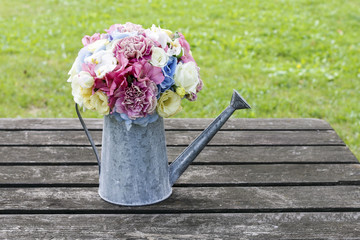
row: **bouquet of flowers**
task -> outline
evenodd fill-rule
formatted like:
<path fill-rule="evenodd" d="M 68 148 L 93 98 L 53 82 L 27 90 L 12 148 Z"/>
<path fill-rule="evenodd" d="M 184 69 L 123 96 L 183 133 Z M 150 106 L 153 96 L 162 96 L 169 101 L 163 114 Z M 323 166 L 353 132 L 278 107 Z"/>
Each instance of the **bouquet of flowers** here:
<path fill-rule="evenodd" d="M 180 32 L 174 32 L 154 26 L 146 30 L 140 25 L 129 23 L 112 25 L 104 34 L 96 33 L 91 36 L 84 36 L 82 42 L 84 46 L 80 51 L 69 73 L 74 101 L 85 109 L 95 110 L 103 115 L 112 114 L 118 119 L 124 121 L 129 128 L 133 123 L 145 126 L 149 123 L 156 121 L 158 117 L 169 117 L 174 115 L 182 109 L 181 104 L 181 99 L 196 100 L 197 94 L 202 88 L 203 83 L 199 76 L 199 69 L 191 54 L 189 44 Z"/>

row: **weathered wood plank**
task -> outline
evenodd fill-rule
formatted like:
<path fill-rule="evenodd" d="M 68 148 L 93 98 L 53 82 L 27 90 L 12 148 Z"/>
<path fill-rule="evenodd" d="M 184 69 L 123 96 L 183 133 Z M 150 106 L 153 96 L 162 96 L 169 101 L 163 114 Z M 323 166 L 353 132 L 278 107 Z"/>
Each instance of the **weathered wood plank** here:
<path fill-rule="evenodd" d="M 42 213 L 49 211 L 61 213 L 68 211 L 75 213 L 78 211 L 85 211 L 102 213 L 102 211 L 110 213 L 142 213 L 149 211 L 148 213 L 159 213 L 159 211 L 164 213 L 209 212 L 249 211 L 253 212 L 270 211 L 288 211 L 299 210 L 303 211 L 307 209 L 315 212 L 321 209 L 328 211 L 331 209 L 351 209 L 360 209 L 360 186 L 298 186 L 294 187 L 193 187 L 189 188 L 185 187 L 177 187 L 173 188 L 173 193 L 170 198 L 158 204 L 136 207 L 124 207 L 111 204 L 104 201 L 97 195 L 98 187 L 66 188 L 1 188 L 0 195 L 0 214 L 12 213 L 16 213 L 20 214 L 24 211 L 42 211 Z"/>
<path fill-rule="evenodd" d="M 345 145 L 343 142 L 333 130 L 328 130 L 324 131 L 224 131 L 218 132 L 210 142 L 209 145 L 242 145 L 246 146 L 259 145 L 340 145 Z M 0 145 L 6 146 L 9 145 L 51 145 L 90 145 L 84 133 L 76 131 L 0 131 Z M 200 133 L 199 131 L 167 131 L 166 133 L 167 145 L 189 145 Z M 101 144 L 102 131 L 94 131 L 91 133 L 96 144 Z"/>
<path fill-rule="evenodd" d="M 259 184 L 263 183 L 270 184 L 295 183 L 336 183 L 344 181 L 358 181 L 360 184 L 360 164 L 272 164 L 270 165 L 215 165 L 191 166 L 187 169 L 177 182 L 179 184 Z M 98 184 L 98 171 L 97 166 L 2 166 L 0 174 L 0 185 L 15 184 Z"/>
<path fill-rule="evenodd" d="M 360 213 L 347 212 L 349 213 L 243 213 L 203 214 L 138 214 L 134 215 L 128 214 L 114 215 L 116 214 L 102 215 L 6 215 L 1 216 L 0 239 L 29 239 L 29 237 L 36 239 L 149 239 L 296 239 L 357 239 L 360 235 Z"/>
<path fill-rule="evenodd" d="M 317 162 L 321 163 L 342 162 L 358 162 L 356 158 L 346 146 L 283 146 L 261 147 L 253 147 L 249 146 L 239 147 L 215 146 L 217 147 L 206 147 L 199 155 L 193 163 L 296 163 Z M 0 163 L 16 164 L 25 163 L 97 163 L 91 147 L 50 147 L 46 146 L 38 147 L 0 147 Z M 169 161 L 172 161 L 183 151 L 184 147 L 167 147 Z"/>
<path fill-rule="evenodd" d="M 330 125 L 326 121 L 319 119 L 306 118 L 302 119 L 237 119 L 229 119 L 222 129 L 243 129 L 248 130 L 265 129 L 269 130 L 273 129 L 284 130 L 288 129 L 295 130 L 308 129 L 317 130 L 332 129 Z M 65 118 L 49 119 L 44 118 L 42 119 L 0 119 L 0 130 L 25 129 L 37 129 L 41 130 L 60 129 L 74 129 L 81 130 L 82 127 L 78 119 L 73 118 L 63 119 Z M 165 128 L 168 129 L 200 130 L 208 126 L 213 119 L 208 119 L 192 118 L 194 119 L 185 118 L 183 119 L 165 119 Z M 87 125 L 89 129 L 102 129 L 103 119 L 85 119 Z"/>

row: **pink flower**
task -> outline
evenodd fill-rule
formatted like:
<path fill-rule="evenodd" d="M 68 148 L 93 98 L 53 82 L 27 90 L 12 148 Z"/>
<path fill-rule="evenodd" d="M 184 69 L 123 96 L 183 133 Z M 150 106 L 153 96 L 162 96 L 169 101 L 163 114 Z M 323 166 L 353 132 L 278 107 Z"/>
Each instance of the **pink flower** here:
<path fill-rule="evenodd" d="M 134 120 L 138 118 L 146 117 L 147 115 L 151 114 L 155 111 L 157 102 L 157 98 L 156 98 L 158 90 L 156 84 L 152 81 L 146 80 L 142 82 L 133 81 L 131 86 L 128 87 L 123 90 L 119 91 L 116 95 L 117 99 L 115 104 L 116 112 L 121 113 L 125 113 L 130 119 Z"/>
<path fill-rule="evenodd" d="M 96 64 L 89 63 L 87 64 L 88 63 L 83 63 L 82 66 L 82 71 L 90 72 L 88 73 L 95 78 L 96 76 L 97 78 L 95 71 Z"/>
<path fill-rule="evenodd" d="M 118 65 L 120 69 L 125 69 L 125 68 L 129 62 L 129 61 L 125 56 L 124 54 L 120 52 L 120 54 L 119 52 L 116 56 L 117 61 L 118 59 Z"/>
<path fill-rule="evenodd" d="M 134 58 L 138 59 L 144 57 L 142 56 L 147 56 L 151 54 L 151 49 L 154 44 L 152 40 L 141 35 L 137 35 L 139 36 L 131 36 L 121 39 L 116 45 L 114 49 L 114 53 L 116 58 L 119 59 L 119 54 L 124 54 L 125 57 L 129 59 Z"/>
<path fill-rule="evenodd" d="M 105 75 L 104 79 L 95 79 L 94 88 L 102 90 L 108 97 L 109 105 L 111 109 L 113 108 L 117 99 L 116 94 L 117 96 L 118 92 L 122 91 L 128 87 L 127 77 L 129 76 L 129 72 L 133 69 L 132 68 L 131 66 L 124 69 L 120 68 L 117 67 L 114 71 L 110 72 Z"/>
<path fill-rule="evenodd" d="M 191 94 L 187 94 L 186 97 L 189 101 L 196 101 L 197 99 L 197 95 L 194 93 L 189 93 Z"/>
<path fill-rule="evenodd" d="M 131 71 L 132 69 L 132 67 L 128 67 L 125 69 L 119 69 L 115 71 L 108 73 L 105 78 L 108 86 L 109 86 L 109 96 L 114 95 L 115 90 L 119 88 L 120 86 L 124 86 L 127 87 L 127 77 Z"/>
<path fill-rule="evenodd" d="M 90 36 L 86 35 L 82 38 L 82 42 L 84 46 L 88 46 L 87 45 L 92 43 L 100 39 L 104 39 L 107 38 L 107 34 L 104 34 L 97 33 L 93 34 L 90 38 Z"/>
<path fill-rule="evenodd" d="M 131 66 L 127 67 L 129 62 L 127 58 L 122 54 L 118 54 L 118 64 L 116 68 L 113 71 L 106 74 L 105 78 L 107 85 L 109 88 L 109 92 L 108 97 L 113 96 L 114 92 L 120 85 L 124 85 L 124 80 L 126 83 L 126 78 L 128 74 L 128 73 L 132 71 L 132 67 Z"/>
<path fill-rule="evenodd" d="M 191 56 L 190 51 L 190 46 L 188 42 L 186 41 L 184 36 L 182 35 L 184 34 L 178 33 L 180 37 L 179 40 L 179 42 L 181 46 L 184 50 L 184 54 L 181 58 L 181 59 L 183 62 L 184 63 L 190 62 L 191 61 L 195 62 L 194 58 Z"/>
<path fill-rule="evenodd" d="M 141 25 L 134 24 L 132 23 L 128 22 L 125 24 L 115 24 L 111 26 L 110 27 L 109 29 L 105 29 L 106 32 L 110 34 L 115 31 L 117 31 L 121 33 L 126 32 L 133 32 L 135 31 L 141 34 L 145 31 Z"/>
<path fill-rule="evenodd" d="M 133 68 L 132 72 L 133 76 L 137 79 L 138 82 L 142 82 L 146 80 L 150 80 L 157 84 L 159 84 L 164 81 L 165 77 L 163 73 L 161 68 L 153 66 L 145 60 L 144 60 L 137 62 L 133 63 Z"/>

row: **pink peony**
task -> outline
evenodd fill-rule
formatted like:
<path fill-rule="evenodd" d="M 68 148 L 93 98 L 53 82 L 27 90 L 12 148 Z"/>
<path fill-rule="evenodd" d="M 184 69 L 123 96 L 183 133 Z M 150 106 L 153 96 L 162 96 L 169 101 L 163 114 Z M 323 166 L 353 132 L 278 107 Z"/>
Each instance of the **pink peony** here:
<path fill-rule="evenodd" d="M 146 56 L 150 55 L 151 51 L 151 49 L 154 44 L 152 40 L 141 35 L 137 35 L 139 36 L 131 36 L 121 39 L 116 45 L 114 49 L 114 53 L 116 58 L 119 59 L 121 54 L 124 54 L 125 57 L 129 59 L 134 58 L 138 59 L 143 57 Z"/>
<path fill-rule="evenodd" d="M 182 35 L 184 34 L 178 33 L 180 37 L 179 40 L 179 42 L 181 46 L 184 50 L 184 54 L 181 58 L 181 59 L 183 62 L 184 63 L 191 62 L 189 61 L 195 62 L 194 58 L 191 56 L 190 51 L 190 46 L 188 42 L 186 41 L 184 36 Z"/>
<path fill-rule="evenodd" d="M 116 112 L 121 113 L 125 113 L 130 119 L 134 120 L 138 118 L 146 117 L 148 114 L 152 114 L 155 111 L 157 102 L 157 98 L 156 98 L 158 91 L 156 84 L 152 81 L 148 80 L 142 81 L 144 82 L 133 81 L 131 86 L 128 87 L 121 91 L 116 94 L 117 99 L 115 104 Z"/>
<path fill-rule="evenodd" d="M 165 78 L 161 68 L 153 66 L 145 60 L 144 60 L 137 62 L 133 63 L 133 67 L 132 74 L 137 80 L 138 82 L 142 82 L 146 80 L 150 80 L 157 84 L 159 84 L 164 81 Z"/>
<path fill-rule="evenodd" d="M 119 88 L 121 86 L 127 86 L 127 78 L 132 69 L 132 67 L 128 67 L 124 69 L 119 69 L 115 71 L 108 73 L 105 78 L 108 86 L 109 86 L 109 96 L 114 94 L 115 90 Z"/>
<path fill-rule="evenodd" d="M 141 25 L 135 24 L 128 22 L 125 24 L 115 24 L 111 26 L 110 27 L 109 29 L 105 29 L 106 32 L 110 34 L 115 31 L 117 31 L 121 33 L 126 32 L 133 32 L 135 31 L 141 34 L 145 31 Z"/>
<path fill-rule="evenodd" d="M 110 72 L 105 75 L 104 79 L 95 79 L 94 86 L 95 89 L 99 89 L 103 91 L 108 97 L 109 105 L 111 109 L 113 108 L 117 99 L 116 95 L 119 91 L 123 91 L 124 89 L 128 87 L 127 77 L 129 76 L 129 72 L 133 69 L 132 68 L 131 66 L 124 69 L 119 68 L 117 67 L 114 71 Z"/>
<path fill-rule="evenodd" d="M 128 65 L 129 61 L 122 52 L 119 52 L 116 56 L 117 61 L 118 59 L 118 65 L 120 69 L 126 69 L 124 68 Z"/>
<path fill-rule="evenodd" d="M 124 83 L 121 82 L 126 81 L 126 77 L 128 73 L 132 70 L 132 66 L 128 66 L 129 61 L 128 60 L 123 54 L 119 54 L 118 57 L 118 64 L 115 69 L 107 74 L 106 73 L 105 79 L 107 84 L 109 88 L 109 95 L 107 96 L 113 95 L 114 91 L 120 86 Z"/>

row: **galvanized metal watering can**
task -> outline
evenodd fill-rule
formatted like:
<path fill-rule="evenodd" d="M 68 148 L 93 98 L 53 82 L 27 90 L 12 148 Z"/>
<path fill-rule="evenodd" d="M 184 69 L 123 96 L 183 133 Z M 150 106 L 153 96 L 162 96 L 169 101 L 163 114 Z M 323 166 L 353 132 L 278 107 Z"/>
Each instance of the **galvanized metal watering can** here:
<path fill-rule="evenodd" d="M 157 121 L 149 124 L 145 127 L 137 125 L 132 126 L 128 131 L 123 121 L 119 121 L 111 114 L 104 117 L 104 122 L 102 138 L 102 144 L 101 161 L 100 161 L 98 152 L 76 105 L 76 110 L 79 118 L 92 146 L 98 161 L 100 177 L 99 180 L 99 196 L 110 203 L 129 206 L 138 206 L 156 203 L 166 199 L 172 194 L 172 186 L 185 170 L 228 119 L 236 109 L 251 108 L 246 102 L 235 89 L 230 104 L 169 166 L 166 151 L 165 133 L 163 120 L 160 116 Z"/>

